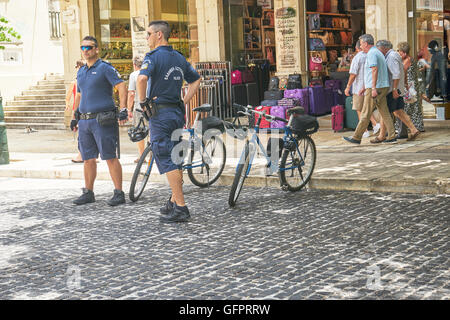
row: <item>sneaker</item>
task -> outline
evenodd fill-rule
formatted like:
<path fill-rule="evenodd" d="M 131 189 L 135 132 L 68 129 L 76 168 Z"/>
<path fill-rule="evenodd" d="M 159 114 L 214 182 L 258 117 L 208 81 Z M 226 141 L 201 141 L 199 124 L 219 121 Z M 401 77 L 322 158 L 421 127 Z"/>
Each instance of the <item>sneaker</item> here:
<path fill-rule="evenodd" d="M 85 188 L 82 188 L 82 195 L 77 199 L 72 202 L 77 205 L 82 205 L 95 202 L 95 198 L 94 193 L 93 191 Z"/>
<path fill-rule="evenodd" d="M 170 201 L 171 197 L 167 200 L 167 201 L 164 207 L 160 208 L 160 211 L 161 215 L 166 215 L 170 214 L 170 213 L 173 209 L 174 203 Z"/>
<path fill-rule="evenodd" d="M 354 139 L 352 138 L 354 137 L 343 137 L 343 139 L 351 143 L 358 144 L 362 143 L 361 142 L 361 141 Z"/>
<path fill-rule="evenodd" d="M 380 128 L 380 123 L 377 123 L 373 129 L 373 135 L 375 135 L 379 132 Z"/>
<path fill-rule="evenodd" d="M 187 206 L 181 207 L 175 204 L 172 210 L 168 215 L 164 215 L 160 216 L 160 221 L 164 223 L 188 222 L 190 219 L 190 214 L 188 209 Z"/>
<path fill-rule="evenodd" d="M 397 139 L 395 138 L 388 140 L 384 140 L 383 143 L 389 144 L 393 144 L 397 143 Z"/>
<path fill-rule="evenodd" d="M 113 197 L 109 200 L 107 202 L 108 205 L 113 206 L 115 206 L 126 203 L 125 198 L 125 194 L 123 191 L 115 189 Z"/>
<path fill-rule="evenodd" d="M 365 131 L 362 137 L 363 138 L 369 138 L 370 136 L 370 135 L 369 131 Z"/>

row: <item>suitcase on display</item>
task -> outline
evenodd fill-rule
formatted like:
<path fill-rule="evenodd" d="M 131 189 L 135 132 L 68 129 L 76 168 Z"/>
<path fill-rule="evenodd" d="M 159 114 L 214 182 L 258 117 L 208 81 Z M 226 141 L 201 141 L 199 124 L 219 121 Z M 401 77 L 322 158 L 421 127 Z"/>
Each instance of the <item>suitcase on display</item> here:
<path fill-rule="evenodd" d="M 342 105 L 342 107 L 345 103 L 345 96 L 343 92 L 339 89 L 340 90 L 333 90 L 333 104 L 336 105 Z"/>
<path fill-rule="evenodd" d="M 308 88 L 309 92 L 309 114 L 312 115 L 322 115 L 327 113 L 326 109 L 324 88 L 321 86 L 314 86 L 316 87 L 312 87 Z"/>
<path fill-rule="evenodd" d="M 245 84 L 238 84 L 236 85 L 232 85 L 233 97 L 233 98 L 234 103 L 241 104 L 239 105 L 247 106 L 248 104 L 247 94 L 247 90 Z"/>
<path fill-rule="evenodd" d="M 334 132 L 343 131 L 344 127 L 344 115 L 345 111 L 343 106 L 341 105 L 337 105 L 332 107 L 332 118 L 331 116 L 332 124 L 332 130 L 334 130 Z"/>
<path fill-rule="evenodd" d="M 334 98 L 333 89 L 329 88 L 324 88 L 325 95 L 326 113 L 332 112 L 331 111 L 331 109 L 334 104 Z"/>
<path fill-rule="evenodd" d="M 305 113 L 309 115 L 309 88 L 305 88 L 303 89 L 285 90 L 285 95 L 284 93 L 285 98 L 299 99 L 300 103 L 300 107 L 301 106 L 305 109 Z"/>
<path fill-rule="evenodd" d="M 259 96 L 259 92 L 258 85 L 255 83 L 247 83 L 245 84 L 246 90 L 247 100 L 247 104 L 252 106 L 254 107 L 260 105 Z"/>
<path fill-rule="evenodd" d="M 280 100 L 283 98 L 283 94 L 284 94 L 283 90 L 273 90 L 271 91 L 265 91 L 264 94 L 264 100 Z"/>
<path fill-rule="evenodd" d="M 359 122 L 357 112 L 354 110 L 352 110 L 353 102 L 353 98 L 351 95 L 350 97 L 346 97 L 345 110 L 345 119 L 344 124 L 346 128 L 349 128 L 355 130 Z"/>
<path fill-rule="evenodd" d="M 286 119 L 286 107 L 282 106 L 275 106 L 271 108 L 270 112 L 271 115 L 276 116 L 280 118 Z M 287 123 L 285 123 L 281 121 L 272 121 L 270 125 L 271 128 L 284 128 L 286 124 Z"/>
<path fill-rule="evenodd" d="M 277 106 L 278 104 L 278 100 L 264 100 L 259 104 L 262 106 Z"/>
<path fill-rule="evenodd" d="M 256 111 L 263 112 L 267 112 L 265 113 L 270 115 L 270 112 L 272 107 L 266 106 L 259 106 L 255 108 Z M 261 121 L 259 129 L 265 129 L 270 128 L 270 122 L 263 118 Z M 255 125 L 256 125 L 260 116 L 259 114 L 255 114 Z"/>

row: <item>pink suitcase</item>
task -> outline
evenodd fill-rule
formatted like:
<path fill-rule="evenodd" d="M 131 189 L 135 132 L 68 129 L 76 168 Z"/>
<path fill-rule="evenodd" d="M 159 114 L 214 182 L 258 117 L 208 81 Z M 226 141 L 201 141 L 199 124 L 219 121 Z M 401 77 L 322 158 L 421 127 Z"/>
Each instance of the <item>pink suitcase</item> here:
<path fill-rule="evenodd" d="M 345 110 L 343 106 L 342 105 L 338 105 L 333 107 L 332 108 L 332 130 L 334 130 L 334 132 L 342 131 L 344 128 L 344 116 Z"/>

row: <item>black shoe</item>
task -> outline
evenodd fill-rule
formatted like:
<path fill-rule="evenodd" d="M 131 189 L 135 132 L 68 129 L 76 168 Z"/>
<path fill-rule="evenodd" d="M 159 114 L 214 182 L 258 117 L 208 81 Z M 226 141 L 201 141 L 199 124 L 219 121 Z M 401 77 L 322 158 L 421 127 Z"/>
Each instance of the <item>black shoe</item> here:
<path fill-rule="evenodd" d="M 160 208 L 160 212 L 162 215 L 166 215 L 170 214 L 173 209 L 174 203 L 170 201 L 171 197 L 167 200 L 167 201 L 164 207 Z"/>
<path fill-rule="evenodd" d="M 397 139 L 395 138 L 388 140 L 383 140 L 382 144 L 383 143 L 386 144 L 393 144 L 397 143 Z"/>
<path fill-rule="evenodd" d="M 108 205 L 113 206 L 115 206 L 126 203 L 125 202 L 125 194 L 123 191 L 115 189 L 113 197 L 109 200 L 107 202 Z"/>
<path fill-rule="evenodd" d="M 396 138 L 397 139 L 408 139 L 408 138 L 407 134 L 405 137 L 404 135 L 402 136 L 397 135 Z"/>
<path fill-rule="evenodd" d="M 164 216 L 164 215 L 160 216 L 160 221 L 166 223 L 189 222 L 190 218 L 190 214 L 188 209 L 187 206 L 181 207 L 180 207 L 175 204 L 172 210 L 168 215 Z"/>
<path fill-rule="evenodd" d="M 82 205 L 95 202 L 95 199 L 94 192 L 88 189 L 84 188 L 82 188 L 83 192 L 81 196 L 77 199 L 72 202 L 77 205 Z"/>
<path fill-rule="evenodd" d="M 348 142 L 355 144 L 359 144 L 357 145 L 361 144 L 361 141 L 359 140 L 353 139 L 353 137 L 344 137 L 342 138 Z"/>

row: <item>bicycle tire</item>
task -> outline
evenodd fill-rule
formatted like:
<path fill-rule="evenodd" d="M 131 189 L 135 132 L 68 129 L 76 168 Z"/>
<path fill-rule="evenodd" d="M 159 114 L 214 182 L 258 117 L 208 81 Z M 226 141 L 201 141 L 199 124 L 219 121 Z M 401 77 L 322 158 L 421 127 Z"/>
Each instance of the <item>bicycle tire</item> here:
<path fill-rule="evenodd" d="M 217 169 L 215 173 L 211 178 L 209 175 L 209 173 L 213 167 L 209 164 L 205 163 L 205 157 L 201 153 L 199 158 L 202 162 L 202 166 L 200 168 L 200 172 L 196 172 L 196 168 L 189 167 L 187 170 L 189 178 L 193 184 L 199 187 L 204 188 L 209 186 L 213 184 L 218 180 L 222 173 L 225 167 L 226 157 L 226 149 L 224 144 L 221 138 L 217 136 L 212 136 L 205 142 L 202 138 L 202 145 L 201 150 L 208 153 L 207 158 L 214 157 L 219 149 L 215 148 L 220 148 L 222 155 L 214 158 L 220 161 Z M 191 145 L 190 161 L 190 165 L 196 162 L 194 159 L 196 154 L 201 151 L 195 152 L 195 147 L 193 142 Z M 200 178 L 206 174 L 206 181 Z M 212 146 L 212 150 L 206 149 L 210 146 Z"/>
<path fill-rule="evenodd" d="M 234 178 L 233 183 L 231 188 L 228 202 L 230 207 L 235 207 L 236 203 L 241 191 L 245 180 L 247 176 L 248 166 L 249 168 L 250 154 L 249 143 L 247 142 L 245 146 L 244 152 L 244 159 L 243 163 L 239 163 L 237 167 L 236 174 Z"/>
<path fill-rule="evenodd" d="M 314 170 L 316 161 L 317 154 L 315 144 L 310 136 L 304 136 L 297 140 L 298 148 L 292 151 L 290 150 L 284 149 L 280 165 L 279 175 L 280 181 L 282 186 L 286 186 L 289 191 L 294 192 L 301 190 L 310 180 Z M 297 166 L 300 178 L 297 185 L 290 179 L 296 171 L 295 169 L 289 170 L 282 170 L 288 167 Z M 307 167 L 306 175 L 303 175 L 303 167 Z M 301 157 L 296 154 L 300 151 Z M 286 175 L 290 173 L 291 177 Z"/>
<path fill-rule="evenodd" d="M 132 202 L 135 202 L 139 199 L 143 192 L 150 176 L 153 164 L 153 153 L 149 144 L 146 148 L 140 158 L 136 166 L 131 182 L 129 193 L 129 197 Z M 147 165 L 145 167 L 145 171 L 141 172 L 142 167 L 146 163 Z M 137 184 L 138 180 L 141 176 L 142 180 L 138 186 Z M 138 189 L 135 188 L 138 187 Z"/>

